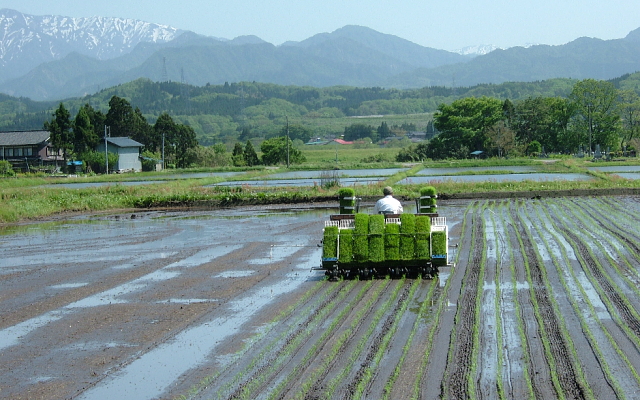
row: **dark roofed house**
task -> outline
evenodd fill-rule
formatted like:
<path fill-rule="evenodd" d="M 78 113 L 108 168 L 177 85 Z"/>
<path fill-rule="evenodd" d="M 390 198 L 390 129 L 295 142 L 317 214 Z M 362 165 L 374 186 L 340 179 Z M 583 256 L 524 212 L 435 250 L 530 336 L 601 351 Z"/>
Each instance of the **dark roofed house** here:
<path fill-rule="evenodd" d="M 0 159 L 8 161 L 12 164 L 14 169 L 28 171 L 34 167 L 49 166 L 53 165 L 62 160 L 61 151 L 56 153 L 50 143 L 50 132 L 45 130 L 39 130 L 37 131 L 16 131 L 0 132 Z"/>
<path fill-rule="evenodd" d="M 127 137 L 110 137 L 106 139 L 107 143 L 107 152 L 118 154 L 118 163 L 114 166 L 110 165 L 108 169 L 118 172 L 138 172 L 142 171 L 142 165 L 140 157 L 140 150 L 144 145 Z M 96 149 L 99 152 L 105 152 L 105 144 L 102 140 L 98 145 Z"/>

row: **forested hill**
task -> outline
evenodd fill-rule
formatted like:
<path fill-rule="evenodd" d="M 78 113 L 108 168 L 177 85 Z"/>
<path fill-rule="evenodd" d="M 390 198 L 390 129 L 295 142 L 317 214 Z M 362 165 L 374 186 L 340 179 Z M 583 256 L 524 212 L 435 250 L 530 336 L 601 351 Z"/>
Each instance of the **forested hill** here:
<path fill-rule="evenodd" d="M 129 83 L 102 90 L 95 95 L 65 100 L 64 104 L 74 116 L 82 105 L 87 104 L 100 111 L 107 112 L 109 100 L 114 96 L 125 98 L 152 123 L 162 112 L 167 112 L 179 122 L 188 124 L 194 128 L 201 144 L 209 144 L 224 138 L 238 137 L 243 129 L 254 131 L 254 135 L 267 136 L 281 129 L 287 116 L 290 121 L 310 127 L 319 136 L 333 132 L 332 121 L 346 117 L 379 115 L 432 113 L 441 104 L 465 97 L 480 97 L 484 96 L 515 101 L 533 97 L 566 97 L 577 80 L 567 79 L 556 79 L 538 82 L 491 84 L 466 87 L 427 87 L 419 89 L 405 89 L 362 88 L 342 86 L 323 88 L 278 85 L 252 82 L 228 83 L 217 85 L 194 86 L 173 82 L 153 82 L 147 79 L 139 79 Z M 60 102 L 36 102 L 26 99 L 0 95 L 0 130 L 17 130 L 40 129 L 45 121 L 51 119 L 51 114 Z M 640 72 L 611 80 L 617 88 L 632 89 L 640 93 Z"/>

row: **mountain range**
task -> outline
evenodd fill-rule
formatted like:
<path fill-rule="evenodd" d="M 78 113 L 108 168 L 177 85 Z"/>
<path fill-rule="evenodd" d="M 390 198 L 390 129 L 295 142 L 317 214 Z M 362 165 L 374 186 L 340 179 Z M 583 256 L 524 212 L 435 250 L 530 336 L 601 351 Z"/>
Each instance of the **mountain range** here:
<path fill-rule="evenodd" d="M 102 89 L 145 77 L 155 81 L 179 81 L 195 85 L 218 84 L 226 82 L 254 81 L 278 84 L 322 87 L 340 85 L 375 87 L 414 88 L 429 86 L 469 86 L 482 83 L 527 82 L 556 78 L 593 79 L 609 79 L 640 70 L 640 27 L 621 39 L 605 40 L 583 37 L 561 46 L 536 45 L 498 50 L 488 46 L 467 50 L 463 54 L 421 46 L 404 39 L 360 26 L 346 26 L 330 33 L 321 33 L 299 42 L 287 42 L 277 47 L 255 36 L 242 36 L 231 40 L 202 36 L 190 31 L 135 20 L 103 17 L 79 18 L 27 15 L 14 10 L 0 9 L 0 92 L 17 97 L 26 97 L 36 100 L 58 100 L 94 93 Z"/>

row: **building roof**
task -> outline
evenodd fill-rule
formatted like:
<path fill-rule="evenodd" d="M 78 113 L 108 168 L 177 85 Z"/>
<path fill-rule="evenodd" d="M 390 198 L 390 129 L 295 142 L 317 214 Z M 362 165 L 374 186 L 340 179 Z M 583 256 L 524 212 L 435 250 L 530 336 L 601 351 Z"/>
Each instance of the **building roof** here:
<path fill-rule="evenodd" d="M 340 144 L 352 144 L 355 142 L 351 141 L 346 141 L 342 139 L 334 139 L 332 140 Z"/>
<path fill-rule="evenodd" d="M 0 146 L 21 146 L 36 145 L 48 141 L 50 137 L 50 132 L 45 130 L 41 130 L 37 131 L 16 131 L 0 132 Z"/>
<path fill-rule="evenodd" d="M 107 138 L 107 142 L 110 143 L 115 146 L 120 147 L 144 147 L 144 145 L 138 142 L 127 137 L 109 137 L 111 138 Z"/>

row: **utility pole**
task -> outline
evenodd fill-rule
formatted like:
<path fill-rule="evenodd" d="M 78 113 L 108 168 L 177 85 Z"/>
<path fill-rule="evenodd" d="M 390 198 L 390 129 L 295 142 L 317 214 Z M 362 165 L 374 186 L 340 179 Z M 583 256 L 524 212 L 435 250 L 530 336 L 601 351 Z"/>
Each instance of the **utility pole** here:
<path fill-rule="evenodd" d="M 588 112 L 589 133 L 589 156 L 591 156 L 592 146 L 592 127 L 591 114 L 591 110 L 592 104 L 588 103 L 590 104 L 587 104 Z"/>
<path fill-rule="evenodd" d="M 290 164 L 289 145 L 289 129 L 288 116 L 284 116 L 286 117 L 286 125 L 287 143 L 287 167 L 288 169 Z"/>
<path fill-rule="evenodd" d="M 109 172 L 108 153 L 107 135 L 107 131 L 109 131 L 109 137 L 110 135 L 110 126 L 106 126 L 105 124 L 104 140 L 105 148 L 105 152 L 106 170 L 106 174 L 110 173 Z"/>
<path fill-rule="evenodd" d="M 162 135 L 162 169 L 164 172 L 165 168 L 165 133 L 163 130 Z"/>

